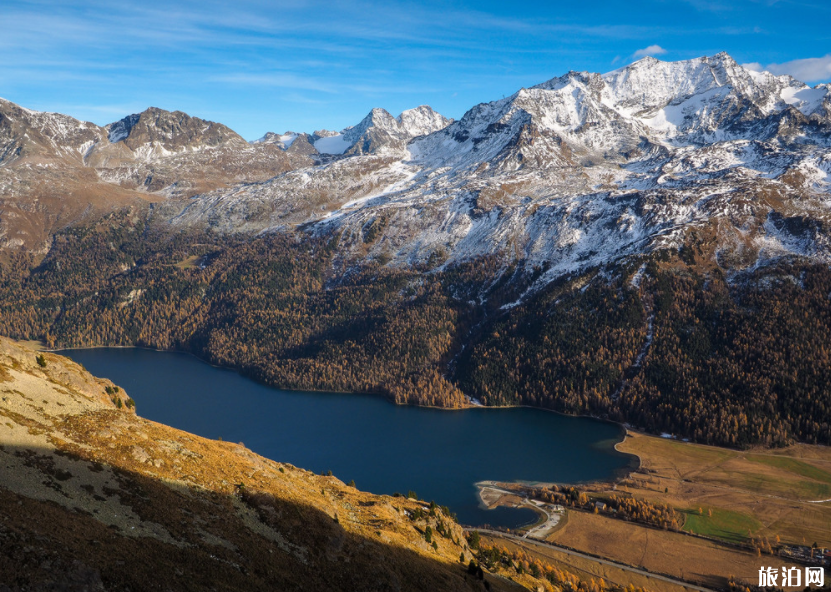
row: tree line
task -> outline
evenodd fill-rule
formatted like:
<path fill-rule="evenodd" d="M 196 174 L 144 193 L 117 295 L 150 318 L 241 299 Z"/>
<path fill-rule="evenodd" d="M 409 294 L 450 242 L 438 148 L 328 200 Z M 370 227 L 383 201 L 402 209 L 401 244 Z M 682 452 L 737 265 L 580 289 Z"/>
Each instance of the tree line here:
<path fill-rule="evenodd" d="M 545 269 L 527 271 L 488 256 L 437 270 L 425 266 L 391 267 L 377 261 L 349 262 L 338 252 L 338 237 L 279 233 L 253 238 L 223 237 L 209 233 L 163 233 L 134 216 L 116 213 L 93 224 L 68 228 L 55 237 L 50 251 L 42 261 L 27 253 L 7 251 L 0 265 L 0 333 L 13 337 L 44 340 L 49 346 L 132 345 L 189 351 L 219 365 L 233 367 L 263 382 L 285 388 L 379 393 L 401 403 L 459 408 L 470 395 L 489 405 L 525 405 L 612 418 L 655 432 L 667 432 L 706 443 L 740 447 L 759 444 L 778 447 L 794 440 L 830 444 L 831 437 L 831 272 L 826 266 L 795 262 L 729 279 L 715 269 L 703 269 L 665 252 L 620 266 L 559 279 L 517 303 L 518 298 Z M 643 264 L 640 284 L 631 279 Z"/>

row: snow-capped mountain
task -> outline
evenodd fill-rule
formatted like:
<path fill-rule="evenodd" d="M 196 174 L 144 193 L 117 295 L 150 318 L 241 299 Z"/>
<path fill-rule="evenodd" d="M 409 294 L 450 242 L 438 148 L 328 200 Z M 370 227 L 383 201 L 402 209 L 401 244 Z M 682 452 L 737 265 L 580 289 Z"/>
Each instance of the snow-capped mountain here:
<path fill-rule="evenodd" d="M 314 143 L 315 148 L 322 154 L 344 154 L 353 155 L 390 153 L 403 150 L 408 142 L 414 138 L 430 134 L 447 126 L 452 120 L 444 117 L 428 106 L 423 105 L 416 108 L 403 111 L 396 119 L 384 109 L 375 108 L 357 125 L 347 128 L 339 133 L 328 133 L 318 136 Z"/>
<path fill-rule="evenodd" d="M 253 145 L 262 144 L 271 145 L 285 151 L 290 154 L 303 155 L 312 157 L 319 154 L 314 147 L 315 136 L 310 135 L 306 133 L 300 133 L 288 131 L 283 134 L 277 134 L 272 132 L 268 132 L 259 139 L 252 142 Z"/>
<path fill-rule="evenodd" d="M 353 257 L 379 257 L 396 265 L 439 260 L 447 262 L 493 253 L 526 265 L 549 269 L 542 281 L 586 267 L 606 264 L 660 247 L 679 246 L 692 228 L 709 228 L 717 234 L 719 262 L 728 268 L 743 269 L 785 256 L 803 256 L 831 260 L 831 199 L 831 93 L 827 84 L 812 88 L 791 78 L 746 70 L 726 54 L 673 63 L 648 58 L 604 75 L 575 71 L 497 101 L 475 106 L 458 121 L 408 141 L 405 152 L 395 152 L 396 119 L 376 109 L 356 127 L 316 142 L 343 141 L 345 157 L 322 167 L 295 170 L 265 182 L 206 193 L 168 217 L 175 224 L 207 226 L 226 232 L 255 232 L 302 223 L 316 233 L 342 232 L 340 248 Z M 362 228 L 379 220 L 382 229 L 371 244 L 364 243 Z"/>
<path fill-rule="evenodd" d="M 273 132 L 268 132 L 260 138 L 252 142 L 254 144 L 261 144 L 263 143 L 274 144 L 285 150 L 289 148 L 292 144 L 301 134 L 294 132 L 288 131 L 283 134 L 277 134 Z"/>
<path fill-rule="evenodd" d="M 148 111 L 101 128 L 52 114 L 35 114 L 7 103 L 0 104 L 0 169 L 5 175 L 24 156 L 64 154 L 78 171 L 94 175 L 103 187 L 126 189 L 161 202 L 153 210 L 159 224 L 207 228 L 226 233 L 253 233 L 297 228 L 316 234 L 339 233 L 342 253 L 347 259 L 378 258 L 394 266 L 429 261 L 439 265 L 487 254 L 548 270 L 541 280 L 665 247 L 679 247 L 694 228 L 713 233 L 718 263 L 733 272 L 791 256 L 831 260 L 831 86 L 810 87 L 790 77 L 747 70 L 725 53 L 673 63 L 647 58 L 606 74 L 571 72 L 497 101 L 476 105 L 455 122 L 424 106 L 394 116 L 382 109 L 373 109 L 361 122 L 340 132 L 267 134 L 255 143 L 247 143 L 225 127 L 175 113 Z M 363 229 L 372 224 L 377 230 L 368 244 Z"/>

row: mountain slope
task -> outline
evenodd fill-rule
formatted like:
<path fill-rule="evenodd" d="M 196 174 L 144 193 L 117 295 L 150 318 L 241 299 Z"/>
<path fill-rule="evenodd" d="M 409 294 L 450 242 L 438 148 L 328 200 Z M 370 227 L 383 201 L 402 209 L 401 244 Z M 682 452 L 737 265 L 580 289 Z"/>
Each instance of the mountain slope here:
<path fill-rule="evenodd" d="M 340 234 L 342 252 L 355 259 L 379 258 L 399 266 L 426 262 L 441 252 L 447 264 L 493 255 L 526 268 L 543 267 L 549 270 L 542 281 L 664 248 L 679 248 L 691 230 L 702 225 L 718 225 L 719 265 L 730 273 L 792 256 L 829 260 L 828 192 L 831 187 L 831 94 L 825 84 L 812 89 L 794 79 L 747 71 L 724 53 L 713 57 L 670 63 L 648 58 L 606 75 L 573 72 L 492 103 L 478 105 L 447 126 L 409 141 L 404 152 L 393 152 L 395 120 L 382 110 L 374 110 L 361 124 L 343 134 L 316 140 L 338 144 L 350 156 L 319 168 L 299 170 L 262 183 L 211 192 L 185 204 L 169 204 L 177 214 L 164 216 L 175 225 L 216 229 L 226 233 L 253 232 L 283 227 L 286 216 L 317 234 Z M 310 209 L 297 210 L 297 194 L 325 185 L 326 197 Z M 368 249 L 359 239 L 362 228 L 383 217 L 386 228 Z M 810 236 L 774 221 L 797 218 L 815 220 Z"/>
<path fill-rule="evenodd" d="M 0 433 L 0 508 L 0 586 L 7 590 L 38 589 L 87 590 L 137 589 L 310 590 L 481 590 L 482 583 L 466 574 L 458 556 L 465 551 L 462 530 L 441 514 L 412 521 L 407 515 L 424 506 L 423 502 L 360 492 L 332 477 L 324 477 L 258 456 L 240 445 L 208 440 L 139 418 L 124 403 L 133 401 L 109 382 L 92 377 L 79 366 L 59 356 L 44 353 L 45 367 L 36 362 L 37 352 L 0 337 L 0 413 L 5 428 Z M 443 519 L 450 536 L 435 536 L 436 550 L 425 541 L 421 531 Z"/>
<path fill-rule="evenodd" d="M 250 145 L 226 126 L 192 117 L 180 112 L 169 112 L 154 108 L 103 127 L 59 114 L 32 111 L 0 99 L 0 246 L 45 252 L 54 233 L 67 225 L 98 217 L 119 208 L 130 207 L 141 210 L 151 203 L 173 196 L 189 197 L 194 194 L 251 180 L 263 180 L 297 167 L 312 164 L 308 154 L 299 150 L 289 153 L 271 145 Z"/>

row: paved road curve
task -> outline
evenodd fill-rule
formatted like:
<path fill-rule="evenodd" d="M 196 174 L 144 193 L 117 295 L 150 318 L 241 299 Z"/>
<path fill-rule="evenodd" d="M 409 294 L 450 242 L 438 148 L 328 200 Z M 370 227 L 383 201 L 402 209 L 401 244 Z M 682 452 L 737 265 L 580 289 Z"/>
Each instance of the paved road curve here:
<path fill-rule="evenodd" d="M 470 528 L 471 531 L 475 530 L 482 533 L 497 537 L 511 539 L 521 543 L 550 548 L 555 549 L 566 554 L 579 557 L 641 575 L 681 586 L 693 590 L 700 592 L 715 592 L 714 590 L 689 583 L 685 581 L 658 574 L 612 561 L 598 558 L 594 556 L 575 551 L 555 544 L 522 537 L 494 530 L 478 528 Z"/>

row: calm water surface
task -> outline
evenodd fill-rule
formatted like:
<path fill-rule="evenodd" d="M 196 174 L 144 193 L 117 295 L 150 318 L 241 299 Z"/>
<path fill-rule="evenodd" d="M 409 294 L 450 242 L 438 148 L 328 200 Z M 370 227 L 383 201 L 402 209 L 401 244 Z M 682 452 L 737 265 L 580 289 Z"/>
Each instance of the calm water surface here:
<path fill-rule="evenodd" d="M 540 410 L 521 408 L 448 411 L 395 405 L 378 396 L 366 395 L 285 391 L 261 385 L 230 370 L 215 368 L 187 354 L 123 348 L 105 348 L 61 351 L 96 375 L 109 378 L 123 387 L 135 401 L 140 416 L 203 436 L 241 443 L 261 455 L 320 473 L 330 470 L 345 483 L 353 478 L 360 489 L 382 494 L 415 490 L 420 497 L 451 507 L 463 524 L 515 527 L 536 519 L 532 511 L 504 508 L 489 511 L 480 507 L 474 483 L 485 480 L 561 482 L 572 483 L 609 478 L 632 463 L 632 457 L 616 452 L 612 446 L 623 438 L 620 426 L 586 418 L 568 417 Z"/>

